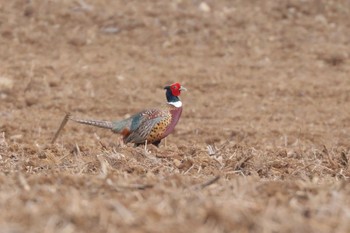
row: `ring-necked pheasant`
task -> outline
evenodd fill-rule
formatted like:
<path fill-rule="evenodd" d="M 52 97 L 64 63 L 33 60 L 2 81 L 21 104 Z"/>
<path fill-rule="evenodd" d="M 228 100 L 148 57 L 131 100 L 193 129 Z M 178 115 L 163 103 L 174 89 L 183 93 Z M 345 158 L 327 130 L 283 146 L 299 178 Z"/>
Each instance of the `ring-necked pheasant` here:
<path fill-rule="evenodd" d="M 179 98 L 180 92 L 187 89 L 177 83 L 172 84 L 172 85 L 164 87 L 166 94 L 167 104 L 164 105 L 158 108 L 147 109 L 135 114 L 128 118 L 120 121 L 111 121 L 89 120 L 78 119 L 67 115 L 65 120 L 63 121 L 52 142 L 54 142 L 58 135 L 61 129 L 67 121 L 69 119 L 78 123 L 90 125 L 99 127 L 109 129 L 116 133 L 122 134 L 124 143 L 134 143 L 136 146 L 147 143 L 158 146 L 162 139 L 168 136 L 174 129 L 182 113 L 182 103 Z"/>

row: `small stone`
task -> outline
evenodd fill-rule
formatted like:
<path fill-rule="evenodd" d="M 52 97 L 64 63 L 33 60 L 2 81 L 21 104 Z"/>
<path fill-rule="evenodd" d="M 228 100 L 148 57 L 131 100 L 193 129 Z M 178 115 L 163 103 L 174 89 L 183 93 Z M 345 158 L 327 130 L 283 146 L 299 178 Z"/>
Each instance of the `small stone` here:
<path fill-rule="evenodd" d="M 26 96 L 25 102 L 28 107 L 29 107 L 38 103 L 39 102 L 39 98 L 35 96 L 28 96 L 27 98 Z"/>
<path fill-rule="evenodd" d="M 13 140 L 18 140 L 23 138 L 23 135 L 21 134 L 18 134 L 10 136 L 10 139 Z"/>
<path fill-rule="evenodd" d="M 210 12 L 211 10 L 210 6 L 206 3 L 205 2 L 201 2 L 199 6 L 199 9 L 204 12 Z"/>
<path fill-rule="evenodd" d="M 0 99 L 4 99 L 8 98 L 8 95 L 5 93 L 0 93 Z"/>
<path fill-rule="evenodd" d="M 101 29 L 102 32 L 108 34 L 116 34 L 120 32 L 120 29 L 118 27 L 110 26 L 109 27 L 105 27 Z"/>
<path fill-rule="evenodd" d="M 14 84 L 13 80 L 9 78 L 2 76 L 0 76 L 0 90 L 4 90 L 6 89 L 8 90 L 13 88 Z"/>
<path fill-rule="evenodd" d="M 328 22 L 327 18 L 323 15 L 316 15 L 315 17 L 315 21 L 322 24 L 326 24 L 324 25 L 328 24 Z"/>
<path fill-rule="evenodd" d="M 180 167 L 181 163 L 182 164 L 180 160 L 176 159 L 173 160 L 174 163 L 177 168 Z"/>
<path fill-rule="evenodd" d="M 124 81 L 125 79 L 125 77 L 121 75 L 117 75 L 117 77 L 116 77 L 118 81 Z"/>
<path fill-rule="evenodd" d="M 82 37 L 77 36 L 75 37 L 70 38 L 68 42 L 70 42 L 68 43 L 74 46 L 78 46 L 77 47 L 83 46 L 87 44 L 87 42 L 86 38 L 82 36 Z"/>
<path fill-rule="evenodd" d="M 34 12 L 34 7 L 30 5 L 28 6 L 24 9 L 23 15 L 27 17 L 29 17 L 33 16 Z"/>

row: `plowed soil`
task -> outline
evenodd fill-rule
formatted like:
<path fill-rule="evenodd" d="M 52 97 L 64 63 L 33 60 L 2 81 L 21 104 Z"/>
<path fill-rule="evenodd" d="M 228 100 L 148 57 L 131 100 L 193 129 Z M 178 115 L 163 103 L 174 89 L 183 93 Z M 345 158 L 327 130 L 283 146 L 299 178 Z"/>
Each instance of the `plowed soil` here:
<path fill-rule="evenodd" d="M 346 0 L 206 0 L 137 1 L 109 0 L 27 0 L 1 1 L 0 8 L 0 233 L 43 232 L 267 232 L 350 232 L 350 188 L 349 184 L 350 126 L 350 2 Z M 124 145 L 119 136 L 107 130 L 68 122 L 55 144 L 49 143 L 67 111 L 80 118 L 114 120 L 122 119 L 143 109 L 160 105 L 165 102 L 164 86 L 178 81 L 189 90 L 181 95 L 184 106 L 183 114 L 174 133 L 161 143 L 160 147 Z"/>

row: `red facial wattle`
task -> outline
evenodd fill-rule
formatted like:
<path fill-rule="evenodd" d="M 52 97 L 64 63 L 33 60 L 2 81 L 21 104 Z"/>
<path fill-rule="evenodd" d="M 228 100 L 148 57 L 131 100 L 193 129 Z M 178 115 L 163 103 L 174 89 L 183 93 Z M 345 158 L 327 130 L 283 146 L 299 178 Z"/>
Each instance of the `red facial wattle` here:
<path fill-rule="evenodd" d="M 179 83 L 175 83 L 170 86 L 170 87 L 172 94 L 172 95 L 177 96 L 179 96 L 181 92 L 180 90 L 181 86 Z"/>

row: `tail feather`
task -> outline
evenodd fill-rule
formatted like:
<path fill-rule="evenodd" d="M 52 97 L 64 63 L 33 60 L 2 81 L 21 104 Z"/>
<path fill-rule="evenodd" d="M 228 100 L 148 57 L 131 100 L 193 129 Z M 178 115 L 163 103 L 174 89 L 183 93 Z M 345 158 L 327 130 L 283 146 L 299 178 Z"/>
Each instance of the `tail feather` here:
<path fill-rule="evenodd" d="M 70 116 L 70 120 L 74 121 L 78 123 L 83 124 L 90 125 L 102 128 L 111 129 L 113 129 L 113 123 L 109 121 L 97 120 L 88 120 L 78 119 L 71 117 Z"/>

